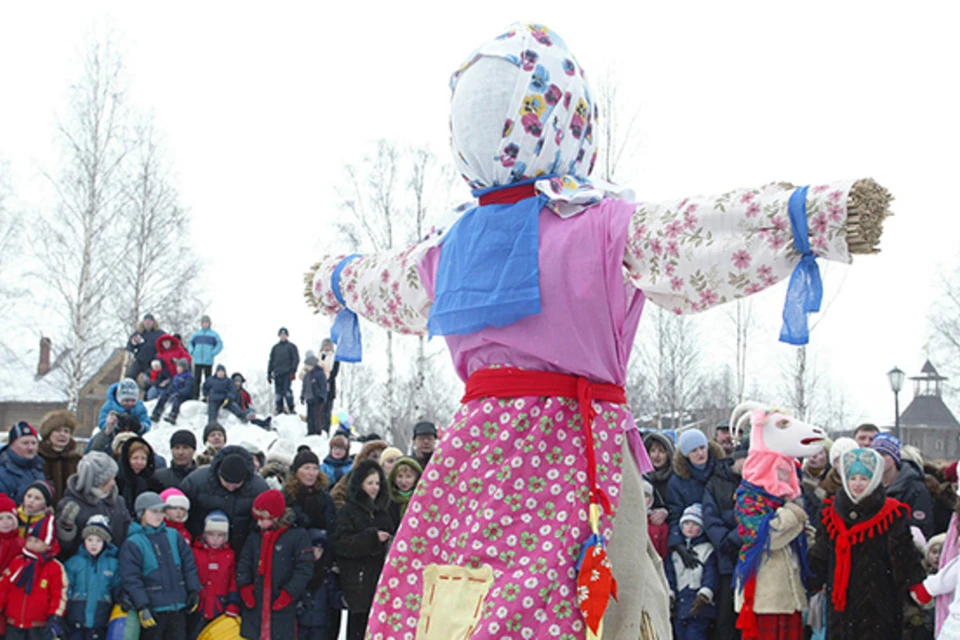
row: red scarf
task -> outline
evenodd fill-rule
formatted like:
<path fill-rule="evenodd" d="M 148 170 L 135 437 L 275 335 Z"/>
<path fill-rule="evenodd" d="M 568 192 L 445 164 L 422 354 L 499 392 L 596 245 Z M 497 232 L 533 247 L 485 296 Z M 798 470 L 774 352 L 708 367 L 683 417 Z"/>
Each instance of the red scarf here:
<path fill-rule="evenodd" d="M 263 577 L 261 612 L 261 627 L 260 640 L 271 640 L 272 590 L 272 570 L 274 546 L 277 540 L 290 526 L 273 529 L 262 533 L 262 539 L 257 574 Z"/>
<path fill-rule="evenodd" d="M 857 524 L 849 528 L 834 507 L 834 497 L 824 498 L 823 522 L 831 538 L 835 543 L 835 566 L 832 593 L 832 603 L 835 611 L 845 611 L 852 561 L 852 547 L 868 538 L 885 533 L 897 518 L 910 516 L 910 506 L 888 497 L 879 512 L 868 520 Z"/>

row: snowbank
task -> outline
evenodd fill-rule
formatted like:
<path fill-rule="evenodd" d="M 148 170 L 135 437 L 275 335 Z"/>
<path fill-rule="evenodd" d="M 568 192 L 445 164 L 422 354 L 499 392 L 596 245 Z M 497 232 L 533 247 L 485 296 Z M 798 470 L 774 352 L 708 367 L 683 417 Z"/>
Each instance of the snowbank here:
<path fill-rule="evenodd" d="M 273 418 L 271 426 L 277 429 L 268 431 L 253 424 L 243 424 L 233 414 L 221 410 L 218 421 L 227 430 L 227 444 L 251 443 L 255 445 L 266 454 L 267 459 L 278 459 L 288 464 L 292 461 L 300 444 L 307 444 L 322 461 L 329 451 L 327 436 L 307 436 L 306 423 L 299 415 L 280 415 Z M 187 429 L 196 435 L 199 451 L 203 449 L 203 431 L 207 423 L 207 404 L 196 400 L 182 403 L 176 426 L 162 420 L 154 423 L 150 430 L 144 437 L 157 453 L 170 460 L 169 438 L 176 430 Z M 145 403 L 149 412 L 153 410 L 155 400 Z M 352 443 L 352 448 L 359 449 L 359 443 Z"/>

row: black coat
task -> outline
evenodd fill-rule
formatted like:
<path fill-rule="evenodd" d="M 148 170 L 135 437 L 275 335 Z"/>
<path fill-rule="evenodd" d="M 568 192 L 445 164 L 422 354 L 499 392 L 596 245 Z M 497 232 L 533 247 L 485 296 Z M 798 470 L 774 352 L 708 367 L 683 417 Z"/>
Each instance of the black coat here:
<path fill-rule="evenodd" d="M 135 354 L 135 359 L 139 362 L 149 366 L 152 360 L 156 358 L 156 340 L 167 333 L 155 326 L 153 330 L 141 330 L 131 335 L 129 342 L 128 340 L 127 350 Z M 138 345 L 133 344 L 133 336 L 140 335 L 143 339 L 142 343 Z"/>
<path fill-rule="evenodd" d="M 909 600 L 908 587 L 920 582 L 926 577 L 922 565 L 922 558 L 912 539 L 905 510 L 896 517 L 888 529 L 878 528 L 861 542 L 852 546 L 849 584 L 846 594 L 846 606 L 844 611 L 834 611 L 832 603 L 833 574 L 837 563 L 835 542 L 831 538 L 823 519 L 828 509 L 834 509 L 841 517 L 847 528 L 866 521 L 877 514 L 887 499 L 882 486 L 858 505 L 852 503 L 844 490 L 835 495 L 834 504 L 826 503 L 817 529 L 816 542 L 809 552 L 810 567 L 815 576 L 810 587 L 817 588 L 826 582 L 825 595 L 827 602 L 827 637 L 833 640 L 887 639 L 894 640 L 902 637 L 902 615 L 904 602 Z"/>
<path fill-rule="evenodd" d="M 894 498 L 910 506 L 912 513 L 909 522 L 909 526 L 917 526 L 927 539 L 934 534 L 935 518 L 933 500 L 925 485 L 924 474 L 912 460 L 904 459 L 897 477 L 887 489 L 886 495 Z"/>
<path fill-rule="evenodd" d="M 223 510 L 230 519 L 230 544 L 236 553 L 240 552 L 250 532 L 253 502 L 262 493 L 268 489 L 265 480 L 255 473 L 251 454 L 243 446 L 227 445 L 218 452 L 209 466 L 200 467 L 191 473 L 179 487 L 192 503 L 186 528 L 196 538 L 202 535 L 206 516 L 213 510 Z M 219 466 L 225 456 L 234 453 L 241 455 L 246 461 L 248 474 L 242 486 L 234 492 L 228 492 L 221 484 L 218 475 Z"/>
<path fill-rule="evenodd" d="M 649 433 L 644 438 L 644 446 L 648 451 L 650 447 L 650 442 L 657 441 L 664 446 L 668 454 L 668 459 L 666 464 L 661 468 L 648 473 L 644 477 L 653 487 L 654 491 L 652 509 L 662 508 L 667 509 L 667 486 L 669 481 L 673 474 L 673 467 L 672 463 L 674 452 L 674 447 L 672 441 L 665 435 L 658 433 Z"/>
<path fill-rule="evenodd" d="M 117 487 L 120 496 L 132 518 L 136 521 L 135 501 L 138 496 L 146 491 L 161 492 L 164 488 L 155 476 L 156 460 L 152 447 L 142 438 L 137 435 L 122 444 L 118 461 L 119 469 L 117 476 Z M 147 461 L 147 466 L 138 474 L 133 471 L 129 464 L 128 455 L 131 445 L 137 442 L 142 443 L 148 448 Z"/>
<path fill-rule="evenodd" d="M 280 341 L 272 348 L 268 364 L 268 376 L 275 377 L 289 376 L 295 373 L 300 362 L 298 349 L 292 342 L 286 341 Z"/>
<path fill-rule="evenodd" d="M 314 529 L 326 531 L 329 538 L 336 526 L 336 510 L 332 499 L 326 491 L 322 489 L 304 487 L 298 484 L 294 487 L 287 486 L 284 491 L 287 507 L 294 512 L 296 526 L 305 529 Z"/>
<path fill-rule="evenodd" d="M 736 565 L 741 543 L 735 512 L 735 493 L 739 486 L 741 479 L 732 469 L 733 459 L 721 459 L 715 466 L 713 475 L 709 478 L 704 488 L 703 499 L 703 516 L 705 533 L 714 546 L 720 575 L 732 575 Z"/>
<path fill-rule="evenodd" d="M 314 559 L 310 538 L 306 530 L 298 528 L 290 528 L 279 536 L 273 548 L 270 603 L 274 603 L 282 591 L 287 591 L 294 601 L 280 611 L 273 611 L 270 620 L 271 640 L 292 640 L 296 639 L 297 599 L 302 595 L 313 575 Z M 256 605 L 252 610 L 243 605 L 241 637 L 259 640 L 260 635 L 264 582 L 257 572 L 261 557 L 262 534 L 257 530 L 247 538 L 238 560 L 236 581 L 238 589 L 251 584 L 255 585 Z M 289 525 L 293 518 L 289 511 L 284 522 Z"/>
<path fill-rule="evenodd" d="M 184 479 L 198 467 L 192 459 L 189 465 L 183 467 L 172 464 L 168 467 L 157 470 L 154 475 L 156 479 L 164 489 L 171 488 L 179 488 Z"/>
<path fill-rule="evenodd" d="M 365 612 L 371 609 L 377 585 L 391 540 L 380 542 L 377 531 L 395 532 L 396 526 L 388 512 L 390 502 L 389 491 L 386 478 L 380 465 L 372 460 L 363 460 L 350 472 L 348 490 L 348 500 L 337 514 L 336 529 L 330 541 L 340 569 L 340 586 L 350 612 Z M 373 469 L 379 472 L 380 478 L 380 491 L 375 500 L 371 500 L 362 489 L 363 481 Z"/>
<path fill-rule="evenodd" d="M 222 404 L 224 400 L 228 399 L 239 402 L 239 395 L 237 389 L 232 379 L 228 377 L 220 378 L 213 376 L 206 379 L 203 384 L 202 393 L 205 398 L 210 402 L 216 404 Z"/>

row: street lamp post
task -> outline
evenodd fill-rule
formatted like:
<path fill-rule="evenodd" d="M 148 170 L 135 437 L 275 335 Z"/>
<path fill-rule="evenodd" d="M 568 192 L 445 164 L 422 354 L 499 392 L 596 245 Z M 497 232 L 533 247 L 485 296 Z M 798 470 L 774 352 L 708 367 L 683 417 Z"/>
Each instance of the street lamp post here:
<path fill-rule="evenodd" d="M 895 427 L 896 437 L 902 441 L 900 424 L 899 409 L 899 393 L 902 388 L 905 376 L 904 372 L 896 366 L 891 370 L 887 374 L 891 389 L 894 393 L 895 399 Z"/>

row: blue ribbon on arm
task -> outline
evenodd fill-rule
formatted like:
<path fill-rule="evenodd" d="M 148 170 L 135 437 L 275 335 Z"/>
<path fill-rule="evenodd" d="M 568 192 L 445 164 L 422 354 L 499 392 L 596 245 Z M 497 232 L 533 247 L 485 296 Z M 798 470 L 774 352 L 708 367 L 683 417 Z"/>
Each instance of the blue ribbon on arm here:
<path fill-rule="evenodd" d="M 794 247 L 801 255 L 801 260 L 796 266 L 791 276 L 786 295 L 783 312 L 783 323 L 779 340 L 794 345 L 806 345 L 809 341 L 809 331 L 807 314 L 819 312 L 823 295 L 823 286 L 819 268 L 809 242 L 806 203 L 808 187 L 804 186 L 796 189 L 791 196 L 788 205 L 788 213 L 793 234 Z"/>
<path fill-rule="evenodd" d="M 360 257 L 360 254 L 353 254 L 341 260 L 334 270 L 331 279 L 331 288 L 338 302 L 344 307 L 337 315 L 330 332 L 330 339 L 337 346 L 335 361 L 355 363 L 362 361 L 362 342 L 358 315 L 347 307 L 340 289 L 340 280 L 342 272 L 348 263 L 355 259 Z"/>

